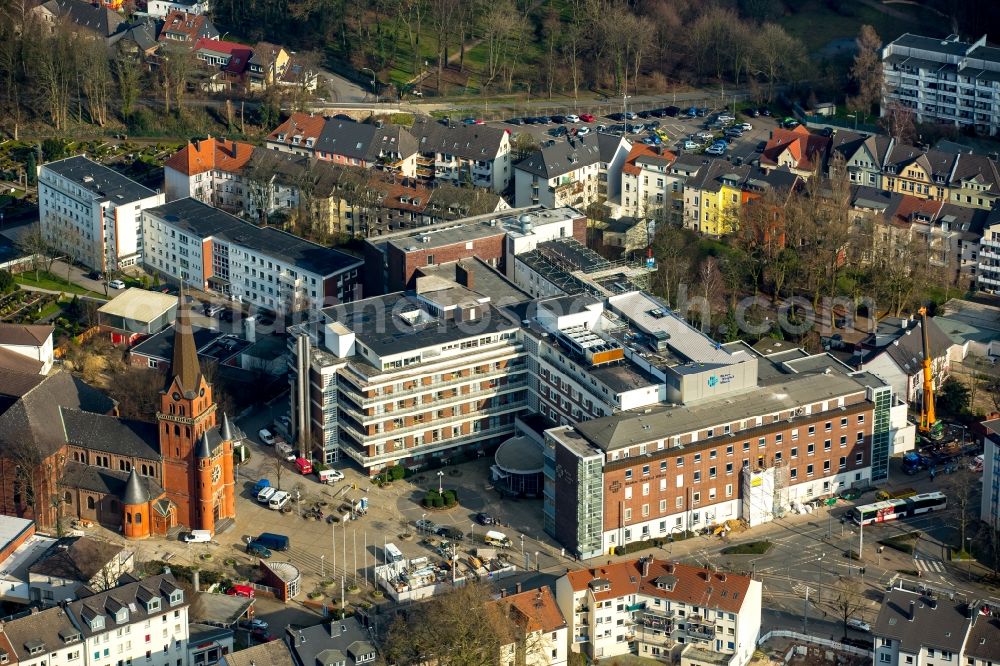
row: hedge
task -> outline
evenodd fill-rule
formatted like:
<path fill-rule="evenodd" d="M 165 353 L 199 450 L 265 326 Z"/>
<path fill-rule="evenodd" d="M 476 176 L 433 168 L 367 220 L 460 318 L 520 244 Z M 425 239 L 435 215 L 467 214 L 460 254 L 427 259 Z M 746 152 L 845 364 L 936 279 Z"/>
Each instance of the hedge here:
<path fill-rule="evenodd" d="M 656 538 L 633 542 L 620 546 L 614 547 L 614 555 L 624 555 L 629 554 L 650 548 L 663 547 L 671 543 L 671 538 Z M 696 535 L 691 531 L 676 533 L 672 535 L 672 542 L 680 541 L 688 539 Z"/>

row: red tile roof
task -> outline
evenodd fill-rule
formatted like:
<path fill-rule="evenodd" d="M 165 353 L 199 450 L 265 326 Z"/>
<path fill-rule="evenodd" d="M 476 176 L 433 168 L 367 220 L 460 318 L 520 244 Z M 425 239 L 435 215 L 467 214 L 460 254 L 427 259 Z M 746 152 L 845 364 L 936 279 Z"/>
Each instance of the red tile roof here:
<path fill-rule="evenodd" d="M 182 11 L 173 11 L 166 15 L 164 19 L 164 24 L 159 37 L 159 41 L 171 41 L 167 34 L 172 33 L 176 34 L 179 33 L 186 35 L 186 42 L 194 42 L 198 40 L 207 20 L 205 16 L 187 13 Z"/>
<path fill-rule="evenodd" d="M 635 164 L 637 158 L 641 156 L 647 156 L 662 157 L 672 161 L 676 159 L 675 155 L 669 151 L 642 143 L 635 143 L 627 156 L 622 169 L 624 173 L 631 175 L 639 175 L 642 169 Z"/>
<path fill-rule="evenodd" d="M 805 126 L 800 125 L 791 130 L 779 128 L 774 129 L 772 135 L 760 157 L 760 164 L 765 165 L 777 166 L 780 156 L 787 151 L 793 162 L 792 167 L 799 170 L 812 171 L 820 165 L 830 143 L 830 138 L 812 134 Z"/>
<path fill-rule="evenodd" d="M 889 221 L 892 225 L 905 228 L 918 221 L 914 218 L 914 214 L 919 214 L 926 218 L 922 223 L 933 223 L 941 213 L 944 203 L 939 201 L 923 199 L 909 195 L 903 195 Z"/>
<path fill-rule="evenodd" d="M 232 172 L 238 171 L 244 167 L 252 155 L 255 146 L 248 144 L 209 137 L 206 139 L 190 143 L 166 160 L 165 166 L 189 176 L 207 172 L 215 169 Z"/>
<path fill-rule="evenodd" d="M 495 603 L 502 607 L 507 607 L 514 621 L 527 632 L 541 631 L 545 633 L 552 632 L 568 626 L 549 587 L 543 587 L 536 590 L 531 590 L 499 599 Z"/>
<path fill-rule="evenodd" d="M 297 135 L 302 137 L 301 143 L 305 146 L 305 139 L 312 138 L 318 140 L 327 120 L 324 116 L 307 113 L 297 112 L 292 114 L 289 118 L 268 135 L 267 140 L 278 143 L 278 135 L 286 135 L 283 143 L 292 144 L 291 138 Z"/>
<path fill-rule="evenodd" d="M 740 611 L 751 581 L 749 577 L 730 573 L 716 572 L 680 563 L 662 560 L 650 560 L 648 574 L 642 575 L 642 558 L 593 568 L 571 571 L 566 574 L 574 591 L 585 591 L 593 580 L 601 579 L 609 582 L 609 589 L 594 592 L 595 599 L 601 601 L 638 593 L 694 605 L 736 613 Z M 673 588 L 668 590 L 656 585 L 660 577 L 672 578 Z"/>

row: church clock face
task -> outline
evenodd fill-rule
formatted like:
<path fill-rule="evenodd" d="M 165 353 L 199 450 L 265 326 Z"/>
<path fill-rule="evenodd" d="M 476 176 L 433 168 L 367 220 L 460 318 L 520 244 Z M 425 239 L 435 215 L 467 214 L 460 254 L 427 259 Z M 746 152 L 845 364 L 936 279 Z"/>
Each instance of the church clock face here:
<path fill-rule="evenodd" d="M 221 477 L 221 468 L 218 464 L 213 468 L 212 475 L 212 479 L 213 483 L 217 483 Z"/>
<path fill-rule="evenodd" d="M 201 388 L 200 393 L 199 392 L 200 397 L 204 397 L 205 393 L 205 389 L 203 388 Z"/>
<path fill-rule="evenodd" d="M 179 393 L 178 392 L 174 392 L 172 395 L 172 398 L 175 402 L 180 400 L 181 397 Z"/>

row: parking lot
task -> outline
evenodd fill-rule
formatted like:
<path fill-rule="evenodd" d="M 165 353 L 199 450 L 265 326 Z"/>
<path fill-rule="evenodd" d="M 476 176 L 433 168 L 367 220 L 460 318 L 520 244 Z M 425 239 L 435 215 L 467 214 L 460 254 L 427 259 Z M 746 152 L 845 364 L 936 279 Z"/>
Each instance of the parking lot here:
<path fill-rule="evenodd" d="M 754 117 L 745 112 L 701 107 L 693 118 L 687 114 L 688 108 L 667 107 L 629 113 L 630 120 L 622 120 L 622 111 L 609 111 L 603 115 L 591 117 L 580 113 L 579 120 L 573 121 L 576 116 L 535 116 L 529 120 L 523 117 L 487 122 L 488 125 L 508 130 L 514 135 L 525 133 L 532 135 L 539 143 L 556 140 L 571 134 L 605 132 L 625 135 L 634 143 L 656 136 L 664 147 L 676 153 L 704 153 L 712 140 L 696 140 L 699 146 L 684 148 L 685 141 L 699 133 L 710 132 L 714 140 L 722 137 L 724 133 L 722 124 L 711 127 L 721 113 L 734 117 L 731 124 L 749 123 L 752 127 L 737 138 L 731 140 L 725 153 L 719 156 L 735 160 L 750 161 L 760 152 L 761 142 L 766 142 L 781 119 L 773 116 L 761 115 Z"/>

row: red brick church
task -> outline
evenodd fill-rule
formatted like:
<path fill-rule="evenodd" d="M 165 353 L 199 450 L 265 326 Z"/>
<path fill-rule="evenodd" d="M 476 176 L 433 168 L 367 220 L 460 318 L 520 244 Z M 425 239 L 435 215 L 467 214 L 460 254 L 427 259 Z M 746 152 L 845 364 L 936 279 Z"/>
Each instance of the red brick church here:
<path fill-rule="evenodd" d="M 0 513 L 33 518 L 44 528 L 72 517 L 91 520 L 136 539 L 167 534 L 173 527 L 216 531 L 235 518 L 234 427 L 224 414 L 219 425 L 211 387 L 202 373 L 194 343 L 189 310 L 182 298 L 177 317 L 172 364 L 154 423 L 118 418 L 112 400 L 63 371 L 47 376 L 23 376 L 17 371 L 0 367 Z"/>

